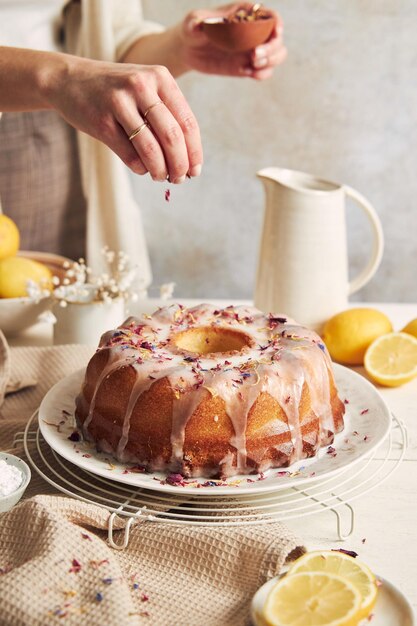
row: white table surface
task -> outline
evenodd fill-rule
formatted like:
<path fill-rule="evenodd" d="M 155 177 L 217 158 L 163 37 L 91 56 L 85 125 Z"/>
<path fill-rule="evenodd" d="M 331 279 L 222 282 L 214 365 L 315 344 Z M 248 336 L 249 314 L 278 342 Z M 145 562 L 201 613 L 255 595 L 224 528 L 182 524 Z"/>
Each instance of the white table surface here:
<path fill-rule="evenodd" d="M 296 520 L 287 521 L 287 525 L 303 539 L 308 549 L 343 547 L 357 552 L 360 559 L 367 563 L 375 572 L 395 585 L 406 595 L 417 614 L 417 379 L 401 387 L 389 388 L 377 387 L 382 396 L 394 414 L 404 422 L 408 430 L 409 444 L 404 460 L 398 469 L 381 485 L 368 494 L 355 500 L 353 506 L 355 513 L 355 529 L 353 534 L 344 544 L 337 538 L 334 514 L 330 511 Z M 400 330 L 410 320 L 417 317 L 417 304 L 368 303 L 363 306 L 372 306 L 386 313 L 392 321 L 395 330 Z M 10 341 L 10 345 L 50 345 L 52 341 L 52 326 L 45 323 L 34 326 Z M 153 299 L 136 304 L 138 311 L 151 313 L 162 301 Z M 227 305 L 231 302 L 210 300 L 219 306 Z M 188 307 L 198 301 L 181 299 Z M 353 368 L 364 374 L 363 368 Z M 359 302 L 351 306 L 362 306 Z"/>

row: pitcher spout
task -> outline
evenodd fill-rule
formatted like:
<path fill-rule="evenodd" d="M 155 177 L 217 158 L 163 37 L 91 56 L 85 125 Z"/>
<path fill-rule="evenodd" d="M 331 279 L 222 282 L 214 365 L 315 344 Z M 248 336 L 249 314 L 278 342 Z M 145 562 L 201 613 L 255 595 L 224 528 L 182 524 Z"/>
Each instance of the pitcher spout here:
<path fill-rule="evenodd" d="M 262 180 L 267 180 L 275 182 L 282 182 L 282 178 L 285 176 L 285 172 L 290 170 L 285 170 L 285 168 L 273 167 L 267 167 L 260 170 L 255 175 Z"/>
<path fill-rule="evenodd" d="M 289 189 L 306 194 L 313 194 L 327 192 L 337 192 L 342 188 L 339 184 L 318 178 L 314 175 L 299 171 L 277 167 L 267 167 L 258 171 L 256 176 L 266 183 L 269 181 Z"/>

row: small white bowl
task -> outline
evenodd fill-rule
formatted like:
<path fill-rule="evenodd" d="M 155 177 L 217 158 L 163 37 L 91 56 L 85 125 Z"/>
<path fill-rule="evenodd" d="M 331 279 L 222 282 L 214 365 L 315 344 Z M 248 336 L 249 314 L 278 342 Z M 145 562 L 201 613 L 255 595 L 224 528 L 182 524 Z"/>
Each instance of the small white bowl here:
<path fill-rule="evenodd" d="M 0 460 L 5 460 L 8 464 L 17 468 L 22 472 L 23 479 L 21 485 L 13 492 L 4 496 L 0 496 L 0 513 L 10 510 L 22 497 L 31 479 L 31 472 L 27 463 L 18 457 L 8 453 L 0 452 Z"/>
<path fill-rule="evenodd" d="M 0 298 L 0 329 L 7 335 L 14 335 L 38 322 L 38 317 L 52 305 L 49 297 L 42 298 L 39 302 L 35 302 L 28 297 L 22 297 L 18 298 Z M 71 260 L 59 255 L 44 252 L 24 251 L 19 251 L 18 256 L 31 259 L 45 264 L 51 270 L 53 275 L 56 275 L 62 278 L 65 271 L 63 264 L 67 261 L 72 262 Z"/>

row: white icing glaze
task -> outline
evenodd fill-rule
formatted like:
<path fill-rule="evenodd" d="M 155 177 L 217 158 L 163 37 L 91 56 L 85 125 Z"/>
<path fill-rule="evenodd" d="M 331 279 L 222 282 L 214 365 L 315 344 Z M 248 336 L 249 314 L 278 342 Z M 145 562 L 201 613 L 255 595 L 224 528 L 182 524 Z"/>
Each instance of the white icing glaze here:
<path fill-rule="evenodd" d="M 318 335 L 284 316 L 265 315 L 253 307 L 239 306 L 216 310 L 212 305 L 205 304 L 189 309 L 176 304 L 160 309 L 151 316 L 127 319 L 119 328 L 103 335 L 98 350 L 107 350 L 108 360 L 98 380 L 83 427 L 84 435 L 90 439 L 89 428 L 94 416 L 98 387 L 118 368 L 129 365 L 134 368 L 136 379 L 131 391 L 119 441 L 115 451 L 107 442 L 100 441 L 101 448 L 111 452 L 122 461 L 131 460 L 131 454 L 126 454 L 132 413 L 140 396 L 158 380 L 166 377 L 174 392 L 171 439 L 172 453 L 170 470 L 183 463 L 185 434 L 187 423 L 202 399 L 208 392 L 221 398 L 234 429 L 230 444 L 236 450 L 236 454 L 228 454 L 222 461 L 225 474 L 234 464 L 233 473 L 245 473 L 247 467 L 246 430 L 249 413 L 259 393 L 265 392 L 275 399 L 286 415 L 288 425 L 279 419 L 271 420 L 267 427 L 269 435 L 280 434 L 289 430 L 292 441 L 275 447 L 278 452 L 288 457 L 290 462 L 303 458 L 303 444 L 305 440 L 315 449 L 331 440 L 335 427 L 330 401 L 329 373 L 331 366 L 329 354 Z M 178 348 L 173 340 L 174 335 L 196 327 L 215 328 L 237 331 L 244 334 L 250 344 L 239 351 L 198 355 Z M 318 437 L 303 439 L 299 417 L 299 407 L 304 383 L 309 387 L 312 408 L 321 425 Z"/>

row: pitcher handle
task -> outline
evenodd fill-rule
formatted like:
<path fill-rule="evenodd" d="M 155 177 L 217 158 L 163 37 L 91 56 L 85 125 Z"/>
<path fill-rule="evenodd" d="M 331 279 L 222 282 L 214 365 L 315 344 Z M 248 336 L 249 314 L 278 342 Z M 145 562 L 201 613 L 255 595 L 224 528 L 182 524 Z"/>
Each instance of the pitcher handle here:
<path fill-rule="evenodd" d="M 363 269 L 353 280 L 349 282 L 348 289 L 348 295 L 353 294 L 366 284 L 372 277 L 375 273 L 381 261 L 384 247 L 384 236 L 380 220 L 375 210 L 369 201 L 356 190 L 346 185 L 343 185 L 346 195 L 353 199 L 365 212 L 368 218 L 372 228 L 373 240 L 371 255 L 369 261 Z"/>

